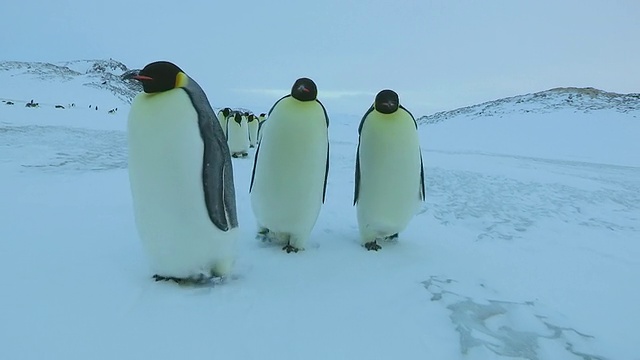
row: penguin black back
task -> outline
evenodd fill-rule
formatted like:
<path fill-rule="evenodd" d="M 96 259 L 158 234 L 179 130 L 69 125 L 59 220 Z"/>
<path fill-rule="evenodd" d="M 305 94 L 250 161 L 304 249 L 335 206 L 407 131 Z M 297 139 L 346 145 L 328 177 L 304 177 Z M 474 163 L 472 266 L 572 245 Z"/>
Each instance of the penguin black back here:
<path fill-rule="evenodd" d="M 300 101 L 314 101 L 317 97 L 317 87 L 315 83 L 311 79 L 307 78 L 299 78 L 294 84 L 291 91 L 291 96 L 296 99 Z"/>

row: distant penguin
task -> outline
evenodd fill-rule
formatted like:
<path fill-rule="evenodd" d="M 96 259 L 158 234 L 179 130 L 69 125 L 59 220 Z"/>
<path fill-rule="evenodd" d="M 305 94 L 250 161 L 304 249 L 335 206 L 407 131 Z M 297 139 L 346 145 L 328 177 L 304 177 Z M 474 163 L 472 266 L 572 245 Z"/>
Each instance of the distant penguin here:
<path fill-rule="evenodd" d="M 196 82 L 175 65 L 169 62 L 160 61 L 148 64 L 139 72 L 135 71 L 127 77 L 141 81 L 144 92 L 137 95 L 132 103 L 128 119 L 129 175 L 135 219 L 141 241 L 155 272 L 154 280 L 171 280 L 181 283 L 197 282 L 228 274 L 233 261 L 233 248 L 238 226 L 232 164 L 224 135 L 205 93 Z"/>
<path fill-rule="evenodd" d="M 257 117 L 253 114 L 249 114 L 248 119 L 247 117 L 248 127 L 248 132 L 249 138 L 250 148 L 254 148 L 257 144 L 258 140 L 258 135 L 259 123 Z"/>
<path fill-rule="evenodd" d="M 258 117 L 258 134 L 257 139 L 259 143 L 261 139 L 262 137 L 262 128 L 263 124 L 267 118 L 267 114 L 265 113 L 261 113 Z"/>
<path fill-rule="evenodd" d="M 300 78 L 294 84 L 290 94 L 278 100 L 270 110 L 268 123 L 263 128 L 264 132 L 256 153 L 250 188 L 251 205 L 258 224 L 258 238 L 267 241 L 275 241 L 284 244 L 283 250 L 289 253 L 304 249 L 307 240 L 315 224 L 324 200 L 329 163 L 328 126 L 329 122 L 325 108 L 317 98 L 317 86 L 310 78 Z"/>
<path fill-rule="evenodd" d="M 231 108 L 226 107 L 225 108 L 218 111 L 217 116 L 219 122 L 222 129 L 226 136 L 227 120 L 227 119 L 231 112 Z"/>
<path fill-rule="evenodd" d="M 424 173 L 416 121 L 411 113 L 400 104 L 397 93 L 391 90 L 383 90 L 377 94 L 374 103 L 365 114 L 359 126 L 359 141 L 356 158 L 354 204 L 357 208 L 357 216 L 362 243 L 367 250 L 377 250 L 381 248 L 377 241 L 397 239 L 398 233 L 404 230 L 414 215 L 420 202 L 425 199 Z"/>
<path fill-rule="evenodd" d="M 250 148 L 248 129 L 247 118 L 240 113 L 236 112 L 233 117 L 229 117 L 227 124 L 227 140 L 229 149 L 233 158 L 243 158 L 248 156 L 249 146 Z"/>

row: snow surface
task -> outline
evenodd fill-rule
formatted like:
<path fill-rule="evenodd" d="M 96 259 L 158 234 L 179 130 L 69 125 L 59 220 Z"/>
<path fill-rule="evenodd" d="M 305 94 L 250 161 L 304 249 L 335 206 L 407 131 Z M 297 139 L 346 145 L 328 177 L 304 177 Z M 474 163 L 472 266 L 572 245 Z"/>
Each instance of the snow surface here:
<path fill-rule="evenodd" d="M 530 115 L 504 114 L 502 118 L 458 117 L 419 128 L 425 165 L 427 200 L 396 244 L 384 244 L 380 252 L 366 252 L 360 245 L 354 208 L 352 204 L 354 164 L 359 117 L 330 116 L 331 155 L 327 198 L 305 252 L 290 255 L 254 240 L 255 225 L 248 192 L 254 149 L 248 159 L 233 159 L 241 234 L 233 276 L 220 286 L 196 288 L 153 282 L 134 227 L 126 165 L 125 123 L 129 105 L 109 92 L 36 79 L 13 81 L 16 95 L 1 82 L 0 97 L 24 101 L 12 106 L 0 102 L 0 272 L 4 274 L 0 302 L 0 359 L 537 359 L 640 359 L 637 325 L 640 320 L 640 160 L 640 123 L 637 110 L 624 114 L 605 109 L 583 113 L 566 110 Z M 69 109 L 23 107 L 31 98 L 84 105 Z M 84 104 L 104 104 L 97 112 Z M 109 115 L 106 108 L 118 106 L 120 111 Z"/>

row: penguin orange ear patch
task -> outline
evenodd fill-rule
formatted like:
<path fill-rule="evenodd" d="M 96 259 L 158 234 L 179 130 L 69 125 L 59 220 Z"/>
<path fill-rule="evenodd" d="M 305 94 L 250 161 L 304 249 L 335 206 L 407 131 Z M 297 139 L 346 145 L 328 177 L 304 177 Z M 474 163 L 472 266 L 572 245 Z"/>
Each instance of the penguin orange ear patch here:
<path fill-rule="evenodd" d="M 175 88 L 182 88 L 186 87 L 189 81 L 189 79 L 187 75 L 183 72 L 178 72 L 177 76 L 176 74 L 176 79 Z"/>

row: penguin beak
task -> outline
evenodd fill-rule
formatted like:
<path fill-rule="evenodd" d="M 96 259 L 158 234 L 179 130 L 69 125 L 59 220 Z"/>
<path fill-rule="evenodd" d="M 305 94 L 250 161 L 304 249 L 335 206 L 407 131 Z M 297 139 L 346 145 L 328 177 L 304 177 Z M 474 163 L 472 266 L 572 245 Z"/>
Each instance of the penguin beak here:
<path fill-rule="evenodd" d="M 300 85 L 298 88 L 298 90 L 303 92 L 308 93 L 310 90 L 303 85 Z"/>
<path fill-rule="evenodd" d="M 134 79 L 140 81 L 145 81 L 152 80 L 154 79 L 148 76 L 142 75 L 140 75 L 140 73 L 141 69 L 137 69 L 135 70 L 131 70 L 125 73 L 120 77 L 123 79 Z"/>
<path fill-rule="evenodd" d="M 136 75 L 132 77 L 133 79 L 141 81 L 146 81 L 153 80 L 153 78 L 148 76 L 142 75 Z"/>

